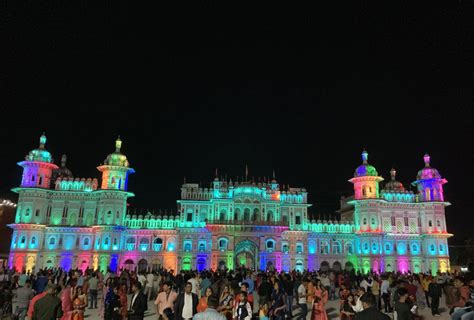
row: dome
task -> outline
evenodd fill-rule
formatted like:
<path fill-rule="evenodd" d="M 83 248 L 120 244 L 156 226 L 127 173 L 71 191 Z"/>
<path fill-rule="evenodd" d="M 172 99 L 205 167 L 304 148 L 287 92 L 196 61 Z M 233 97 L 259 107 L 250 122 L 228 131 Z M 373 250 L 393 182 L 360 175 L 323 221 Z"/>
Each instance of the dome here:
<path fill-rule="evenodd" d="M 53 171 L 53 181 L 57 179 L 58 178 L 73 178 L 73 174 L 66 166 L 66 162 L 67 158 L 65 154 L 64 156 L 63 154 L 61 162 L 61 167 Z"/>
<path fill-rule="evenodd" d="M 430 157 L 427 153 L 424 156 L 425 167 L 418 171 L 417 178 L 417 180 L 432 179 L 441 179 L 441 176 L 437 169 L 431 167 L 430 164 Z"/>
<path fill-rule="evenodd" d="M 25 160 L 30 161 L 34 161 L 52 163 L 53 159 L 49 151 L 47 151 L 44 147 L 47 139 L 44 132 L 40 138 L 40 145 L 38 148 L 31 151 L 29 153 L 25 158 Z"/>
<path fill-rule="evenodd" d="M 368 176 L 378 176 L 378 173 L 375 168 L 367 162 L 368 158 L 368 153 L 364 150 L 362 153 L 363 164 L 356 168 L 354 175 L 355 177 Z"/>
<path fill-rule="evenodd" d="M 129 167 L 129 163 L 126 156 L 120 152 L 122 142 L 119 136 L 116 141 L 116 151 L 108 155 L 106 159 L 104 160 L 104 164 L 107 165 L 116 166 Z"/>
<path fill-rule="evenodd" d="M 390 171 L 391 176 L 391 180 L 385 184 L 384 189 L 385 190 L 390 191 L 401 192 L 405 191 L 405 189 L 402 183 L 396 180 L 396 170 L 392 168 Z"/>

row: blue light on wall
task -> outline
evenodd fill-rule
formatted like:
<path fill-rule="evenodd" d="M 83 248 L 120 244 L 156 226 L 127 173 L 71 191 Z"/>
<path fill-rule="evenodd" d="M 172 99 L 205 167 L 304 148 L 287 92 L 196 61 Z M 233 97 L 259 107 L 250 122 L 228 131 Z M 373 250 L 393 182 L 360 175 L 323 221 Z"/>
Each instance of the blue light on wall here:
<path fill-rule="evenodd" d="M 316 242 L 314 240 L 310 240 L 308 244 L 308 250 L 309 254 L 315 254 L 316 252 Z"/>
<path fill-rule="evenodd" d="M 404 242 L 398 242 L 397 246 L 397 250 L 398 254 L 402 255 L 406 254 L 406 243 Z"/>

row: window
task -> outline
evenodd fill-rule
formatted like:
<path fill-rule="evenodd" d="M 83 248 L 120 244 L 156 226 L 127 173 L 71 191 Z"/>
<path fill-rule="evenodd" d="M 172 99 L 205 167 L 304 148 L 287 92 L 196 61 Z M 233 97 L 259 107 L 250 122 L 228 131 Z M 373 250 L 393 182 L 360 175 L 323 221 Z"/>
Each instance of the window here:
<path fill-rule="evenodd" d="M 335 242 L 334 244 L 333 242 L 333 254 L 340 254 L 341 252 L 341 246 L 339 242 Z"/>
<path fill-rule="evenodd" d="M 325 242 L 325 241 L 321 243 L 321 253 L 324 254 L 328 254 L 329 250 L 329 246 L 327 242 Z"/>
<path fill-rule="evenodd" d="M 296 246 L 296 253 L 303 253 L 303 244 L 301 243 L 297 243 Z"/>
<path fill-rule="evenodd" d="M 192 249 L 192 244 L 190 240 L 185 240 L 184 243 L 184 250 L 187 251 L 191 251 Z"/>
<path fill-rule="evenodd" d="M 218 244 L 219 246 L 219 250 L 223 251 L 227 250 L 228 240 L 224 238 L 220 238 L 222 239 L 219 239 Z"/>
<path fill-rule="evenodd" d="M 363 218 L 363 225 L 366 225 L 367 223 L 367 218 Z"/>
<path fill-rule="evenodd" d="M 430 247 L 430 250 L 433 252 L 435 252 L 435 245 L 432 244 Z"/>
<path fill-rule="evenodd" d="M 377 251 L 377 244 L 376 243 L 372 243 L 372 251 L 375 252 Z"/>
<path fill-rule="evenodd" d="M 385 245 L 385 249 L 388 253 L 390 250 L 390 245 L 388 244 Z"/>
<path fill-rule="evenodd" d="M 421 227 L 421 218 L 418 218 L 418 227 Z"/>
<path fill-rule="evenodd" d="M 366 189 L 364 186 L 362 190 L 362 194 L 365 198 L 366 194 Z"/>
<path fill-rule="evenodd" d="M 84 246 L 89 246 L 89 240 L 90 242 L 89 238 L 84 238 L 83 243 Z"/>
<path fill-rule="evenodd" d="M 267 221 L 273 221 L 273 213 L 272 211 L 268 211 L 267 214 Z"/>
<path fill-rule="evenodd" d="M 120 213 L 118 210 L 116 213 L 116 219 L 119 219 L 120 215 Z"/>
<path fill-rule="evenodd" d="M 31 239 L 31 244 L 34 245 L 36 244 L 36 238 L 34 235 Z"/>
<path fill-rule="evenodd" d="M 369 248 L 368 247 L 368 243 L 364 243 L 364 250 L 368 250 Z"/>
<path fill-rule="evenodd" d="M 250 219 L 250 210 L 249 208 L 245 208 L 244 211 L 244 221 L 249 221 Z"/>
<path fill-rule="evenodd" d="M 444 251 L 444 247 L 441 243 L 439 246 L 439 251 L 442 252 Z"/>
<path fill-rule="evenodd" d="M 297 224 L 297 225 L 301 224 L 301 218 L 298 214 L 295 218 L 295 224 Z"/>
<path fill-rule="evenodd" d="M 109 239 L 107 236 L 104 240 L 104 245 L 109 245 Z"/>
<path fill-rule="evenodd" d="M 192 222 L 192 212 L 188 212 L 187 215 L 186 221 L 188 222 Z"/>
<path fill-rule="evenodd" d="M 374 225 L 375 225 L 375 218 L 372 217 L 371 220 L 371 224 Z"/>
<path fill-rule="evenodd" d="M 38 208 L 35 212 L 35 216 L 38 217 L 40 213 L 40 211 Z"/>
<path fill-rule="evenodd" d="M 204 252 L 206 251 L 206 247 L 205 243 L 201 243 L 203 242 L 199 243 L 199 249 L 198 247 L 199 252 Z"/>
<path fill-rule="evenodd" d="M 42 183 L 42 175 L 41 177 L 40 175 L 38 184 L 41 185 Z"/>
<path fill-rule="evenodd" d="M 283 253 L 287 253 L 289 252 L 289 248 L 287 243 L 284 243 L 282 247 L 282 249 Z"/>
<path fill-rule="evenodd" d="M 412 252 L 416 253 L 418 250 L 417 246 L 418 245 L 414 244 L 412 246 Z"/>
<path fill-rule="evenodd" d="M 66 205 L 63 209 L 63 213 L 62 216 L 63 218 L 67 218 L 68 207 Z"/>
<path fill-rule="evenodd" d="M 408 226 L 409 223 L 408 218 L 409 217 L 404 217 L 404 225 L 407 226 Z"/>
<path fill-rule="evenodd" d="M 437 226 L 440 227 L 441 227 L 441 224 L 440 220 L 437 220 Z"/>
<path fill-rule="evenodd" d="M 430 219 L 428 224 L 430 228 L 431 226 L 432 228 L 432 221 Z"/>
<path fill-rule="evenodd" d="M 391 217 L 391 222 L 392 226 L 396 226 L 396 220 L 394 216 Z"/>
<path fill-rule="evenodd" d="M 220 215 L 219 220 L 223 221 L 226 220 L 226 213 L 223 209 L 220 213 Z"/>
<path fill-rule="evenodd" d="M 282 217 L 282 221 L 285 223 L 289 222 L 288 221 L 288 217 L 285 213 Z"/>
<path fill-rule="evenodd" d="M 25 216 L 29 216 L 30 214 L 30 209 L 26 209 L 25 214 Z"/>
<path fill-rule="evenodd" d="M 348 243 L 346 246 L 347 253 L 349 254 L 353 254 L 353 247 L 352 243 Z"/>
<path fill-rule="evenodd" d="M 272 252 L 274 250 L 275 244 L 274 240 L 272 239 L 268 239 L 266 242 L 266 248 L 268 252 Z"/>
<path fill-rule="evenodd" d="M 51 245 L 55 245 L 56 241 L 56 238 L 55 237 L 51 237 L 49 241 L 50 246 Z"/>
<path fill-rule="evenodd" d="M 153 250 L 156 251 L 161 251 L 163 243 L 163 240 L 160 238 L 156 238 L 153 242 Z"/>
<path fill-rule="evenodd" d="M 20 240 L 21 245 L 22 244 L 26 243 L 26 237 L 24 236 L 22 236 Z"/>

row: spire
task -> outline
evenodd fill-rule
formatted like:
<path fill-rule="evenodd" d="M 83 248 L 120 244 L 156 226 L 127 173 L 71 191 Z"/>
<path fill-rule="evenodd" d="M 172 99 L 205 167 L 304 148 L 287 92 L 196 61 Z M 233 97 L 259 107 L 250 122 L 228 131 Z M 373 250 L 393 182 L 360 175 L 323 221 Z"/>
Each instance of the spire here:
<path fill-rule="evenodd" d="M 61 167 L 65 168 L 66 166 L 67 157 L 66 154 L 63 154 L 61 160 Z"/>
<path fill-rule="evenodd" d="M 430 157 L 428 153 L 425 153 L 424 157 L 425 167 L 430 167 Z"/>
<path fill-rule="evenodd" d="M 248 178 L 248 166 L 246 163 L 245 172 L 245 180 L 249 179 Z"/>
<path fill-rule="evenodd" d="M 121 149 L 122 142 L 120 138 L 120 134 L 115 142 L 116 149 L 115 152 L 120 153 L 120 149 Z"/>
<path fill-rule="evenodd" d="M 390 171 L 391 176 L 391 180 L 394 181 L 396 180 L 396 171 L 393 167 Z"/>
<path fill-rule="evenodd" d="M 186 177 L 184 175 L 183 184 L 186 184 Z"/>
<path fill-rule="evenodd" d="M 366 150 L 365 149 L 364 147 L 362 154 L 362 158 L 363 164 L 367 164 L 368 162 L 368 154 Z"/>
<path fill-rule="evenodd" d="M 40 144 L 39 148 L 44 149 L 47 139 L 44 132 L 43 132 L 40 138 Z"/>
<path fill-rule="evenodd" d="M 275 170 L 273 168 L 273 180 L 277 179 L 276 178 L 275 174 Z"/>
<path fill-rule="evenodd" d="M 215 176 L 214 181 L 218 181 L 219 180 L 218 175 L 218 170 L 219 169 L 215 168 Z"/>

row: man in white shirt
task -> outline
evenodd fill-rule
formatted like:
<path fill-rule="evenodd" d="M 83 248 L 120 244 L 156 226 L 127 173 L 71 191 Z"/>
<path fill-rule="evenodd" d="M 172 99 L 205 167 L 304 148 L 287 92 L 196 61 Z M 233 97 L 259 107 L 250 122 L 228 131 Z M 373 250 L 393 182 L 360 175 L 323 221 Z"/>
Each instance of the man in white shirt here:
<path fill-rule="evenodd" d="M 146 294 L 148 300 L 151 300 L 152 289 L 153 285 L 154 273 L 150 271 L 146 276 L 145 292 L 145 296 Z"/>
<path fill-rule="evenodd" d="M 143 289 L 145 287 L 146 281 L 146 277 L 143 273 L 139 273 L 137 277 L 137 279 L 141 284 Z"/>
<path fill-rule="evenodd" d="M 384 302 L 385 313 L 387 313 L 391 312 L 390 297 L 390 285 L 388 279 L 385 277 L 384 276 L 381 286 L 381 292 L 382 298 Z"/>
<path fill-rule="evenodd" d="M 363 287 L 359 287 L 357 292 L 356 299 L 356 304 L 351 308 L 355 311 L 354 312 L 358 313 L 364 310 L 363 305 L 361 299 L 362 297 L 365 293 L 365 291 Z"/>
<path fill-rule="evenodd" d="M 192 319 L 197 312 L 198 296 L 192 292 L 191 293 L 192 288 L 192 284 L 188 281 L 186 284 L 184 292 L 179 294 L 175 304 L 175 314 L 176 320 L 188 320 Z"/>
<path fill-rule="evenodd" d="M 367 278 L 365 276 L 361 282 L 360 281 L 360 285 L 363 289 L 364 287 L 365 292 L 368 292 L 368 287 L 372 287 L 372 283 L 369 283 Z"/>
<path fill-rule="evenodd" d="M 198 277 L 199 279 L 199 274 L 197 273 L 193 273 L 193 276 L 187 281 L 190 282 L 192 284 L 192 288 L 191 292 L 199 296 L 200 294 L 199 286 L 199 282 Z"/>
<path fill-rule="evenodd" d="M 297 290 L 298 296 L 297 302 L 299 307 L 301 311 L 297 319 L 298 320 L 306 320 L 307 315 L 308 311 L 307 302 L 306 302 L 308 279 L 304 278 L 302 282 L 299 286 Z"/>

